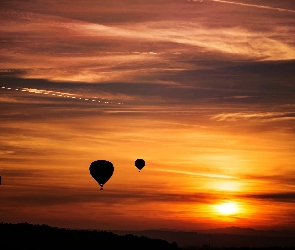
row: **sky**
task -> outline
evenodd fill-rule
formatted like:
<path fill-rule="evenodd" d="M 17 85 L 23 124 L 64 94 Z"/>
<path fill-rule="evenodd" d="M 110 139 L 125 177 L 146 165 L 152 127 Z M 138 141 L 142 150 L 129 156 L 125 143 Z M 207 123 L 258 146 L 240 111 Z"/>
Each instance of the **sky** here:
<path fill-rule="evenodd" d="M 295 45 L 295 4 L 293 0 L 124 0 L 61 0 L 2 0 L 0 10 L 0 139 L 0 174 L 2 181 L 0 188 L 0 221 L 12 223 L 24 222 L 69 228 L 112 230 L 173 229 L 182 230 L 197 230 L 233 226 L 260 229 L 295 229 Z M 102 190 L 90 174 L 89 165 L 96 160 L 107 160 L 113 163 L 114 171 Z M 135 165 L 135 159 L 145 159 L 145 167 L 139 172 Z"/>

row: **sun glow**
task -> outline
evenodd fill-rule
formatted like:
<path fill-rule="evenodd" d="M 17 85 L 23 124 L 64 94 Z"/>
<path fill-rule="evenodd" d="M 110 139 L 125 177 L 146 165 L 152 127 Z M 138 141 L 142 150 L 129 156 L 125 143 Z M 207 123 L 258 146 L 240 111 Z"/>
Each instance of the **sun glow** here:
<path fill-rule="evenodd" d="M 238 205 L 236 203 L 232 202 L 226 202 L 219 204 L 215 206 L 215 208 L 219 214 L 226 215 L 232 215 L 237 213 L 238 211 Z"/>

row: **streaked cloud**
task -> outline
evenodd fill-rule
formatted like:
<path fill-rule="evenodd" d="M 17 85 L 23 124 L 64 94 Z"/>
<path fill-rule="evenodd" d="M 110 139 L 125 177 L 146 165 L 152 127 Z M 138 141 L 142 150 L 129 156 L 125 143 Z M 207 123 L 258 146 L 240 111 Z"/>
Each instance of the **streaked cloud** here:
<path fill-rule="evenodd" d="M 295 10 L 280 8 L 269 6 L 253 4 L 246 3 L 240 2 L 231 1 L 221 0 L 209 0 L 209 1 L 221 3 L 231 4 L 243 6 L 252 7 L 263 9 L 270 10 L 279 11 L 295 13 Z"/>
<path fill-rule="evenodd" d="M 235 179 L 238 178 L 234 176 L 224 175 L 209 173 L 200 173 L 192 172 L 177 170 L 167 169 L 151 168 L 151 170 L 159 171 L 163 172 L 167 172 L 181 174 L 197 176 L 212 178 L 223 179 Z"/>
<path fill-rule="evenodd" d="M 294 120 L 295 118 L 295 113 L 293 112 L 268 112 L 264 113 L 225 113 L 216 115 L 211 118 L 218 121 L 231 121 L 244 120 L 255 119 L 271 121 L 288 120 Z"/>
<path fill-rule="evenodd" d="M 251 194 L 243 196 L 245 197 L 253 199 L 266 200 L 268 200 L 274 202 L 283 202 L 294 203 L 295 201 L 295 192 L 275 192 L 275 193 Z"/>
<path fill-rule="evenodd" d="M 54 15 L 50 12 L 47 14 L 35 12 L 15 10 L 11 8 L 3 9 L 2 28 L 4 46 L 1 54 L 6 63 L 0 66 L 10 70 L 22 68 L 26 70 L 24 77 L 48 79 L 52 81 L 76 81 L 95 82 L 116 81 L 122 78 L 133 82 L 162 72 L 177 71 L 189 68 L 194 69 L 196 65 L 180 62 L 189 56 L 192 48 L 196 54 L 219 53 L 242 60 L 290 60 L 295 58 L 295 51 L 292 42 L 294 35 L 292 27 L 276 25 L 267 30 L 254 30 L 236 25 L 213 27 L 208 28 L 208 24 L 191 18 L 187 20 L 182 16 L 176 22 L 170 18 L 165 20 L 137 22 L 118 25 L 102 24 L 94 22 L 90 22 Z M 18 33 L 21 38 L 13 39 Z M 39 39 L 34 39 L 37 33 Z"/>

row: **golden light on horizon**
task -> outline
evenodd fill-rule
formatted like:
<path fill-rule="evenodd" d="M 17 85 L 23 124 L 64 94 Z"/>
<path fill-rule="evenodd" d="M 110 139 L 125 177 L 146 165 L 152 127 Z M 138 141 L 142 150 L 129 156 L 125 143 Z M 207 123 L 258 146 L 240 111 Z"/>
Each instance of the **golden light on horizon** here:
<path fill-rule="evenodd" d="M 219 214 L 224 215 L 232 215 L 238 213 L 239 211 L 238 205 L 234 202 L 228 201 L 229 202 L 224 202 L 220 204 L 216 205 L 215 204 L 215 208 Z"/>

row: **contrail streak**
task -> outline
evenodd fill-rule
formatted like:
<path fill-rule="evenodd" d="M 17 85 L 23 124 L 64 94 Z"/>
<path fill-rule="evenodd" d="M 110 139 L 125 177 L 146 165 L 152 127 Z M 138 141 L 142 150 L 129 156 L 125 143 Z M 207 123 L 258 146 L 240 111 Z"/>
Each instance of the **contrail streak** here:
<path fill-rule="evenodd" d="M 216 2 L 232 4 L 244 6 L 259 8 L 264 9 L 280 11 L 295 13 L 295 10 L 292 10 L 280 8 L 268 6 L 260 5 L 250 4 L 238 2 L 235 2 L 223 0 L 212 0 L 210 1 Z"/>
<path fill-rule="evenodd" d="M 30 93 L 47 95 L 50 96 L 55 96 L 55 97 L 75 99 L 85 101 L 92 102 L 96 102 L 102 104 L 116 104 L 121 105 L 124 103 L 120 102 L 113 102 L 104 98 L 94 97 L 85 97 L 71 93 L 62 92 L 49 90 L 39 89 L 23 87 L 19 87 L 15 88 L 10 87 L 0 86 L 0 89 L 11 90 Z"/>

